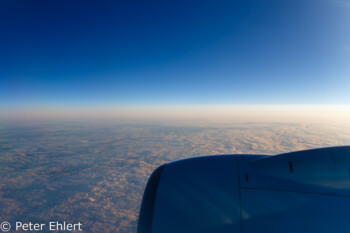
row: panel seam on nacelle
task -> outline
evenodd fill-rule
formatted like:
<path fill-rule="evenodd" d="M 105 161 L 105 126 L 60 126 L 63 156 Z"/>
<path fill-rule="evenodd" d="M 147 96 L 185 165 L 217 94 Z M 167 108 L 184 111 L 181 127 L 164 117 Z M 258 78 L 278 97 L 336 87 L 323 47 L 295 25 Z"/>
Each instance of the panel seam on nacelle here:
<path fill-rule="evenodd" d="M 238 178 L 238 185 L 239 195 L 239 199 L 240 215 L 240 225 L 241 233 L 243 233 L 243 227 L 242 210 L 242 200 L 241 191 L 240 176 L 239 163 L 238 156 L 236 156 L 235 159 L 236 159 L 236 163 Z"/>
<path fill-rule="evenodd" d="M 324 193 L 311 192 L 301 191 L 286 190 L 280 189 L 276 189 L 262 188 L 246 187 L 242 187 L 239 189 L 252 190 L 260 190 L 275 191 L 282 192 L 295 193 L 312 194 L 325 196 L 329 196 L 345 198 L 350 198 L 350 196 L 334 194 Z"/>

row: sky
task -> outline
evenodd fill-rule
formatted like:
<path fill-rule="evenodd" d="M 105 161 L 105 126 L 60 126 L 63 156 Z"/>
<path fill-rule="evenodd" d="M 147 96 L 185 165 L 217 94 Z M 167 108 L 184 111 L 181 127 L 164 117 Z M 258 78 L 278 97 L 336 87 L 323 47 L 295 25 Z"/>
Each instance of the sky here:
<path fill-rule="evenodd" d="M 279 0 L 181 1 L 97 1 L 77 0 L 73 1 L 5 0 L 0 2 L 0 108 L 56 107 L 124 106 L 233 105 L 350 105 L 350 2 L 346 0 L 297 0 L 283 1 Z"/>

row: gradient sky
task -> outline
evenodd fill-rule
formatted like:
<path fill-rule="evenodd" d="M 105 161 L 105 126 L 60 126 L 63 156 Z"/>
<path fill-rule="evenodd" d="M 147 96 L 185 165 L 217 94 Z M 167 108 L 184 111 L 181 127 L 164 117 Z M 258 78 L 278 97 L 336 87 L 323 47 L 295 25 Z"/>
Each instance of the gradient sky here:
<path fill-rule="evenodd" d="M 234 104 L 350 104 L 350 2 L 345 0 L 305 0 L 179 1 L 73 1 L 5 0 L 0 2 L 0 106 L 54 106 L 159 105 Z"/>

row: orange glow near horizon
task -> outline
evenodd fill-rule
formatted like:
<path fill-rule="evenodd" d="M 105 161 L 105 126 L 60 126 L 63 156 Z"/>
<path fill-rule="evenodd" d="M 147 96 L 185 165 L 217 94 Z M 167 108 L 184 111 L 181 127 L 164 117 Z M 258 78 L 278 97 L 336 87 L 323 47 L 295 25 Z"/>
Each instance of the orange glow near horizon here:
<path fill-rule="evenodd" d="M 106 106 L 102 107 L 98 106 L 94 107 L 36 107 L 4 108 L 0 114 L 0 119 L 108 119 L 137 120 L 205 120 L 221 122 L 245 122 L 249 121 L 258 122 L 297 122 L 326 123 L 350 125 L 350 105 L 195 105 L 191 106 Z"/>

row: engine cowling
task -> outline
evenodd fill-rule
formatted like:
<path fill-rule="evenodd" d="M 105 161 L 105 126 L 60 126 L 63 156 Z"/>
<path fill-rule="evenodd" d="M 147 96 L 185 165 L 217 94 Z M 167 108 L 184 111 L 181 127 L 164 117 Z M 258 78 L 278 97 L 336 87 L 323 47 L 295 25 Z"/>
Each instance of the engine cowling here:
<path fill-rule="evenodd" d="M 280 154 L 275 156 L 259 155 L 222 155 L 199 157 L 181 160 L 166 164 L 158 168 L 151 176 L 146 187 L 141 207 L 138 226 L 138 233 L 227 233 L 241 232 L 248 233 L 266 232 L 270 233 L 293 232 L 315 232 L 319 233 L 328 232 L 350 232 L 350 147 L 333 147 Z"/>

